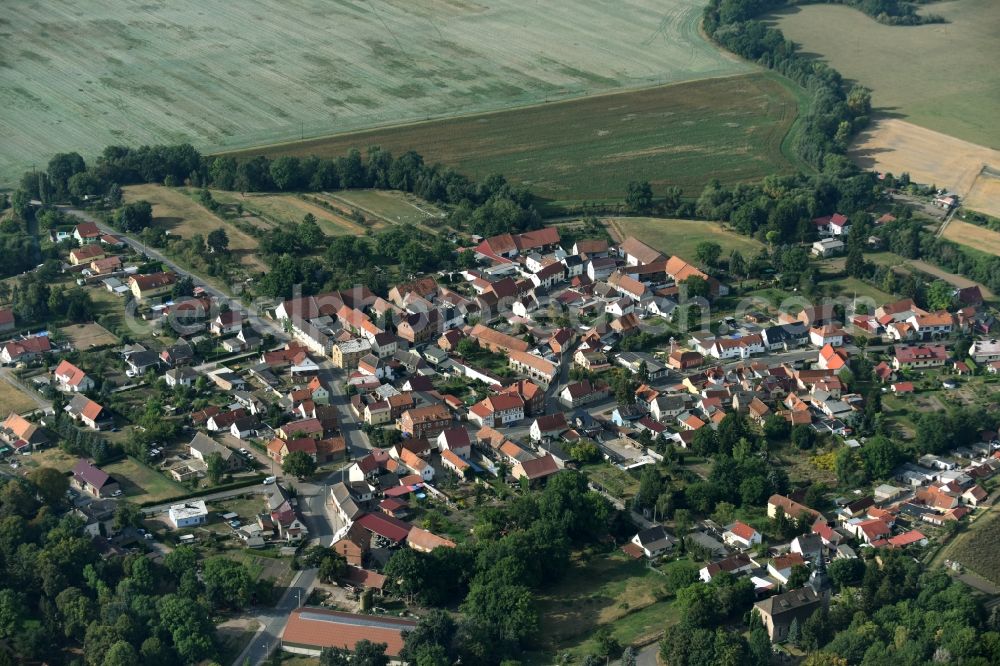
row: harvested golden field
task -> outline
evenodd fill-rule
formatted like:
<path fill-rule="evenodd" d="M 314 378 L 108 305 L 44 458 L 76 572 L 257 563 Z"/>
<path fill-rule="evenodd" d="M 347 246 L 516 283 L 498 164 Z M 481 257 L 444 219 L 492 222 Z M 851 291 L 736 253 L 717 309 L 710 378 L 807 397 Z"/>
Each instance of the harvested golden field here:
<path fill-rule="evenodd" d="M 849 154 L 861 168 L 892 172 L 895 176 L 907 171 L 915 182 L 933 184 L 953 192 L 964 198 L 972 188 L 984 166 L 1000 168 L 1000 151 L 987 148 L 897 119 L 879 119 L 859 135 Z"/>
<path fill-rule="evenodd" d="M 945 229 L 943 236 L 946 239 L 971 248 L 975 250 L 1000 256 L 1000 233 L 987 228 L 968 223 L 954 218 Z"/>
<path fill-rule="evenodd" d="M 266 270 L 266 266 L 256 255 L 258 244 L 255 238 L 221 219 L 179 190 L 157 185 L 132 185 L 124 188 L 126 202 L 145 200 L 153 205 L 154 224 L 166 230 L 169 234 L 179 236 L 186 239 L 198 234 L 206 236 L 216 228 L 224 228 L 228 236 L 230 252 L 239 257 L 240 263 L 247 268 L 255 270 Z"/>
<path fill-rule="evenodd" d="M 1000 4 L 995 0 L 952 0 L 926 3 L 919 7 L 920 13 L 940 15 L 947 22 L 915 26 L 893 26 L 880 23 L 856 9 L 834 4 L 814 4 L 784 9 L 772 17 L 787 38 L 801 45 L 803 53 L 813 55 L 827 62 L 845 77 L 871 89 L 875 109 L 924 127 L 981 145 L 1000 149 L 1000 125 L 997 121 L 997 112 L 1000 107 L 1000 69 L 990 64 L 1000 57 L 997 40 L 1000 33 Z"/>
<path fill-rule="evenodd" d="M 970 209 L 995 217 L 1000 218 L 1000 171 L 984 169 L 976 179 L 971 189 L 965 196 L 962 205 Z M 1000 165 L 994 164 L 990 165 L 1000 170 Z"/>

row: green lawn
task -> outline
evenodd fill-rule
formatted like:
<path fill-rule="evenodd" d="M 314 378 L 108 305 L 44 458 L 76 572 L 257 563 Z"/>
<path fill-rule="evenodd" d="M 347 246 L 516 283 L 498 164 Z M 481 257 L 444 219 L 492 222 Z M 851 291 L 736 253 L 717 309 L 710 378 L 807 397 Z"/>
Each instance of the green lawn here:
<path fill-rule="evenodd" d="M 116 478 L 124 492 L 125 498 L 137 503 L 161 501 L 185 493 L 187 489 L 166 476 L 128 457 L 120 461 L 104 466 L 102 470 Z"/>
<path fill-rule="evenodd" d="M 856 278 L 850 277 L 845 277 L 821 283 L 831 291 L 830 296 L 848 299 L 871 299 L 877 308 L 877 306 L 896 301 L 898 297 L 873 286 Z"/>
<path fill-rule="evenodd" d="M 692 263 L 696 262 L 696 249 L 699 243 L 706 241 L 715 242 L 723 248 L 722 257 L 728 257 L 733 250 L 739 250 L 747 259 L 765 246 L 752 238 L 724 229 L 720 223 L 702 221 L 665 218 L 638 218 L 616 218 L 608 220 L 608 224 L 621 239 L 629 236 L 633 236 L 667 255 L 677 255 Z"/>

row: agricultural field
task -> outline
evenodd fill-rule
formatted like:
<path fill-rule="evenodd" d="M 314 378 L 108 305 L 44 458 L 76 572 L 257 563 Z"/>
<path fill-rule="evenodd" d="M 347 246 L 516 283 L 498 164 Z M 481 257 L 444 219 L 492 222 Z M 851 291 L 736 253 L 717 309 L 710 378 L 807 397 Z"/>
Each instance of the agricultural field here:
<path fill-rule="evenodd" d="M 213 198 L 223 204 L 239 204 L 247 211 L 264 222 L 264 227 L 271 228 L 301 222 L 307 214 L 313 214 L 318 225 L 327 235 L 358 235 L 366 232 L 366 227 L 348 218 L 293 194 L 266 194 L 250 193 L 243 195 L 233 192 L 212 190 Z"/>
<path fill-rule="evenodd" d="M 918 26 L 892 26 L 881 24 L 856 9 L 830 4 L 793 7 L 772 16 L 787 38 L 801 45 L 803 51 L 824 59 L 848 79 L 855 80 L 873 90 L 873 105 L 890 116 L 979 145 L 1000 149 L 1000 125 L 996 121 L 996 111 L 1000 106 L 1000 69 L 988 66 L 991 54 L 995 57 L 997 36 L 1000 32 L 1000 5 L 994 0 L 954 0 L 926 4 L 920 11 L 944 16 L 947 23 Z"/>
<path fill-rule="evenodd" d="M 961 204 L 965 207 L 1000 219 L 1000 170 L 1000 165 L 993 164 L 994 168 L 984 168 L 974 182 L 971 189 L 967 192 Z"/>
<path fill-rule="evenodd" d="M 946 228 L 942 236 L 946 239 L 978 251 L 1000 256 L 1000 233 L 987 228 L 959 220 L 953 219 Z"/>
<path fill-rule="evenodd" d="M 0 412 L 2 412 L 4 419 L 11 412 L 23 413 L 37 409 L 39 405 L 25 393 L 30 390 L 26 388 L 22 389 L 15 386 L 5 378 L 0 378 Z"/>
<path fill-rule="evenodd" d="M 865 130 L 859 134 L 849 153 L 852 158 L 861 168 L 892 172 L 895 176 L 907 171 L 915 182 L 936 186 L 954 192 L 963 198 L 974 190 L 984 166 L 1000 166 L 1000 150 L 990 149 L 895 118 L 882 118 L 876 120 Z M 1000 191 L 981 186 L 986 208 L 1000 208 L 1000 198 L 994 200 L 991 195 L 1000 195 Z"/>
<path fill-rule="evenodd" d="M 132 185 L 124 188 L 126 202 L 145 200 L 153 205 L 154 224 L 166 230 L 168 234 L 189 238 L 196 234 L 200 234 L 205 237 L 216 228 L 224 228 L 229 238 L 229 251 L 239 257 L 241 264 L 249 269 L 263 271 L 268 267 L 256 256 L 257 240 L 248 234 L 222 220 L 180 190 L 157 185 Z"/>
<path fill-rule="evenodd" d="M 12 184 L 21 173 L 56 152 L 75 150 L 92 157 L 107 145 L 188 141 L 203 149 L 237 148 L 385 125 L 513 107 L 604 92 L 752 71 L 753 67 L 718 51 L 698 33 L 703 0 L 581 0 L 575 3 L 455 0 L 441 2 L 394 0 L 372 3 L 275 0 L 206 3 L 196 0 L 151 3 L 140 0 L 10 0 L 0 21 L 0 35 L 10 47 L 0 57 L 0 95 L 6 101 L 0 129 L 6 145 L 0 160 L 0 183 Z"/>
<path fill-rule="evenodd" d="M 137 503 L 162 501 L 188 492 L 186 488 L 164 475 L 129 458 L 101 467 L 104 471 L 113 476 L 119 483 L 125 497 L 131 501 Z"/>
<path fill-rule="evenodd" d="M 655 189 L 673 185 L 680 186 L 688 197 L 696 197 L 712 177 L 727 183 L 759 179 L 769 174 L 793 171 L 798 165 L 782 151 L 782 144 L 798 114 L 800 92 L 788 81 L 769 72 L 656 87 L 492 113 L 371 130 L 243 151 L 237 155 L 301 155 L 340 156 L 352 149 L 378 145 L 397 154 L 414 148 L 430 163 L 444 163 L 475 179 L 499 172 L 513 181 L 529 185 L 535 194 L 550 201 L 569 202 L 621 199 L 630 180 L 649 180 Z"/>
<path fill-rule="evenodd" d="M 118 338 L 98 324 L 92 322 L 85 324 L 75 324 L 63 327 L 59 330 L 73 345 L 77 349 L 82 350 L 86 350 L 92 347 L 97 347 L 116 344 L 118 342 Z"/>
<path fill-rule="evenodd" d="M 695 262 L 695 251 L 698 244 L 705 241 L 717 242 L 723 249 L 722 256 L 726 257 L 734 250 L 739 250 L 746 258 L 754 255 L 765 245 L 749 237 L 726 230 L 718 223 L 702 221 L 665 218 L 654 218 L 631 217 L 627 218 L 611 218 L 605 221 L 613 235 L 620 240 L 632 235 L 667 255 L 677 255 L 690 262 Z"/>

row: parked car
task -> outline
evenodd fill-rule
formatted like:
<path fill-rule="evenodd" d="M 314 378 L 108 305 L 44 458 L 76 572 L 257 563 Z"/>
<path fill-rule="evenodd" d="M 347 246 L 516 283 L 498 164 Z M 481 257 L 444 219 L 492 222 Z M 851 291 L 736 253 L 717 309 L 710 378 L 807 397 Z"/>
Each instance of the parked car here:
<path fill-rule="evenodd" d="M 123 491 L 119 489 L 112 493 L 112 497 L 118 497 L 123 495 Z"/>

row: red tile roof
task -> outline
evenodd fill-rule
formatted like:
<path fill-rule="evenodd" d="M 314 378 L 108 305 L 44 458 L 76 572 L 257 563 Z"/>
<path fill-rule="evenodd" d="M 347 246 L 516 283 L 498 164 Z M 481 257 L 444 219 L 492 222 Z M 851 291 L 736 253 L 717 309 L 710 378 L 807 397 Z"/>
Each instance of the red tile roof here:
<path fill-rule="evenodd" d="M 403 541 L 407 536 L 412 527 L 411 525 L 405 522 L 387 515 L 373 513 L 369 513 L 362 516 L 355 521 L 370 532 L 382 536 L 391 541 L 398 543 Z"/>
<path fill-rule="evenodd" d="M 319 608 L 305 607 L 291 611 L 281 638 L 283 644 L 293 646 L 304 646 L 316 648 L 335 647 L 353 651 L 356 643 L 364 639 L 377 643 L 387 644 L 386 655 L 394 658 L 399 656 L 404 644 L 404 633 L 412 630 L 418 625 L 415 621 L 384 616 L 361 615 Z"/>

